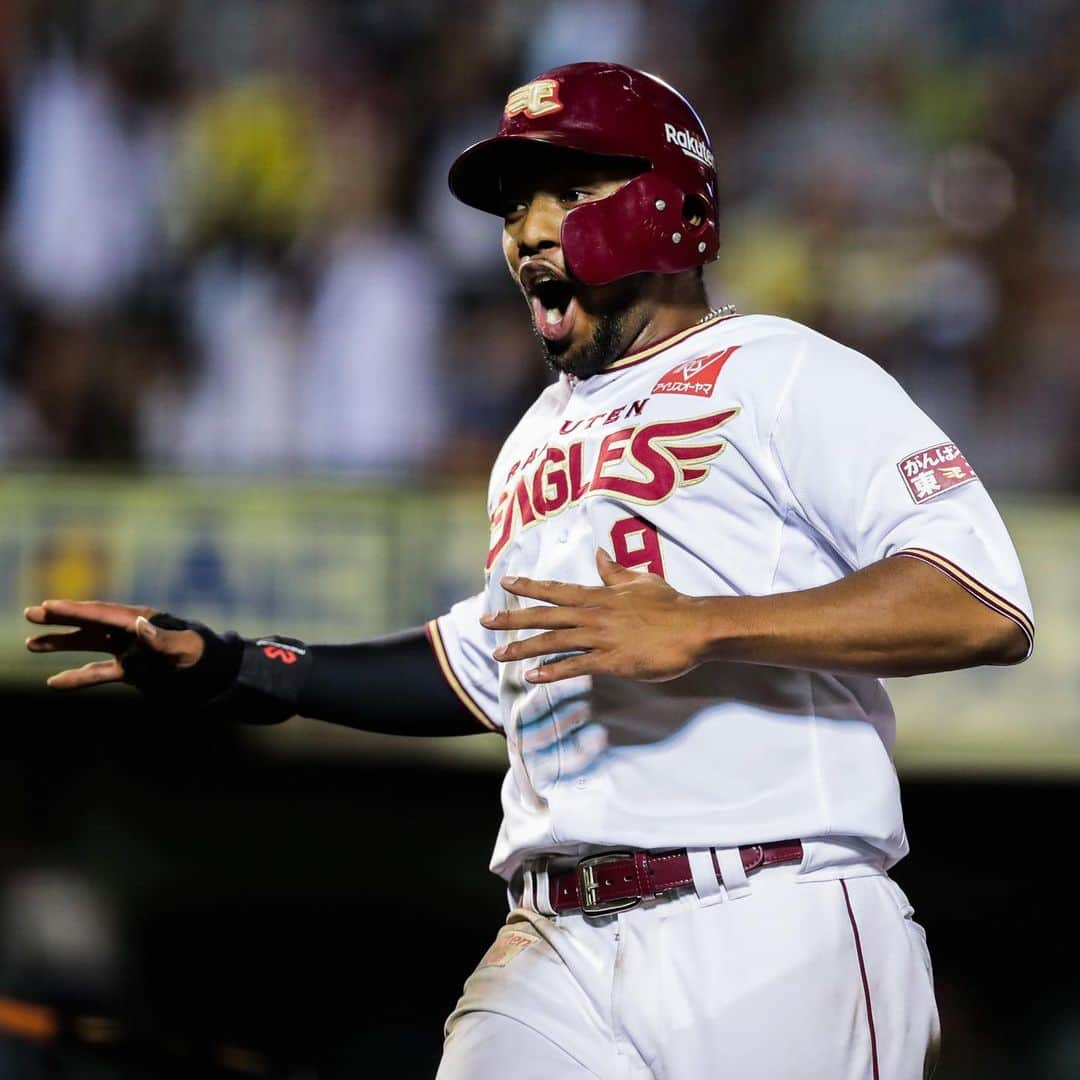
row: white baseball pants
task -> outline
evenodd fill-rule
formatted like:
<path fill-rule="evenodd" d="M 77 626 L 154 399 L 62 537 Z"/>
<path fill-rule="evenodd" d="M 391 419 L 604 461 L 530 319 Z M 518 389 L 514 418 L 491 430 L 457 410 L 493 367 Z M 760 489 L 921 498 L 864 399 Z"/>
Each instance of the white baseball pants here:
<path fill-rule="evenodd" d="M 932 1074 L 940 1031 L 925 936 L 900 888 L 880 870 L 834 880 L 800 880 L 797 867 L 777 866 L 753 874 L 737 892 L 723 889 L 704 899 L 692 892 L 594 921 L 577 914 L 549 917 L 516 907 L 470 979 L 446 1026 L 446 1042 L 437 1080 L 714 1080 L 922 1080 Z"/>

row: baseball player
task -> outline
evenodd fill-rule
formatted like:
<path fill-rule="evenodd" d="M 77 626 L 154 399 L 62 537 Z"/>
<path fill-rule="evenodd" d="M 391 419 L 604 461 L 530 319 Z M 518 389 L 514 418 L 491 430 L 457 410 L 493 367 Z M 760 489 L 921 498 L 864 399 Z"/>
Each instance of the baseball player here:
<path fill-rule="evenodd" d="M 1025 660 L 1033 645 L 1032 611 L 1013 545 L 988 495 L 960 449 L 872 361 L 792 321 L 708 307 L 700 272 L 718 249 L 715 157 L 690 104 L 661 80 L 614 63 L 579 63 L 548 72 L 510 93 L 497 135 L 466 150 L 451 168 L 450 185 L 458 199 L 503 219 L 503 252 L 556 378 L 508 437 L 491 473 L 486 588 L 423 627 L 369 643 L 313 646 L 283 637 L 247 640 L 153 611 L 114 604 L 51 601 L 27 610 L 31 622 L 78 627 L 31 638 L 30 650 L 104 649 L 113 656 L 50 678 L 61 689 L 119 680 L 259 721 L 302 715 L 415 736 L 493 729 L 505 735 L 509 761 L 492 869 L 506 881 L 512 910 L 449 1018 L 439 1080 L 486 1078 L 920 1078 L 932 1072 L 939 1029 L 925 937 L 887 870 L 908 852 L 893 761 L 894 717 L 880 678 Z"/>

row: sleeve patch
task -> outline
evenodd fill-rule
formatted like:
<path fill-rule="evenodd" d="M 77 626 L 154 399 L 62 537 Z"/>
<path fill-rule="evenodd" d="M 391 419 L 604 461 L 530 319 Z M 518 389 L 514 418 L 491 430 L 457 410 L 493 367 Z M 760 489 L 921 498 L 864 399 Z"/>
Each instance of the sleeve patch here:
<path fill-rule="evenodd" d="M 978 480 L 978 476 L 958 447 L 952 443 L 944 443 L 908 456 L 898 463 L 897 467 L 907 486 L 910 496 L 916 504 L 922 504 L 952 489 Z"/>

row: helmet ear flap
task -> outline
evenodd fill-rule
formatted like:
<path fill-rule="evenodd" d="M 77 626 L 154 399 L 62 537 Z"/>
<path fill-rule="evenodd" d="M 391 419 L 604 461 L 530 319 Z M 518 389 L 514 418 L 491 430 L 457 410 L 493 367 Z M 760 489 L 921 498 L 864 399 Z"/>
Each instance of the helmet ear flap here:
<path fill-rule="evenodd" d="M 693 269 L 714 258 L 719 247 L 716 224 L 710 204 L 704 196 L 686 192 L 672 180 L 654 171 L 636 176 L 610 196 L 569 210 L 562 224 L 561 243 L 567 266 L 573 276 L 587 285 L 601 285 L 633 274 L 647 272 L 669 274 Z"/>

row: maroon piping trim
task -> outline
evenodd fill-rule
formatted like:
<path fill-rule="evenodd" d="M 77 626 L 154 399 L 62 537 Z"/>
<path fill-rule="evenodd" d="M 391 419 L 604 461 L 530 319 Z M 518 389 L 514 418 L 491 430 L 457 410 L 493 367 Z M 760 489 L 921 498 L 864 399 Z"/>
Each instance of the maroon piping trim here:
<path fill-rule="evenodd" d="M 863 989 L 870 1040 L 872 1063 L 873 1080 L 880 1080 L 876 1035 L 872 1009 L 871 997 L 859 932 L 845 881 L 841 879 L 840 881 L 853 934 L 858 960 Z"/>
<path fill-rule="evenodd" d="M 1035 629 L 1034 624 L 1021 609 L 1004 598 L 950 560 L 936 552 L 927 549 L 909 548 L 895 553 L 897 557 L 902 556 L 914 558 L 944 573 L 986 606 L 1008 618 L 1019 626 L 1033 648 L 1035 639 Z"/>

